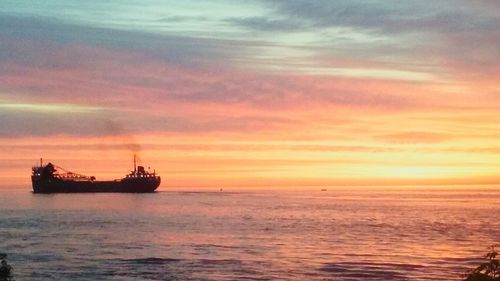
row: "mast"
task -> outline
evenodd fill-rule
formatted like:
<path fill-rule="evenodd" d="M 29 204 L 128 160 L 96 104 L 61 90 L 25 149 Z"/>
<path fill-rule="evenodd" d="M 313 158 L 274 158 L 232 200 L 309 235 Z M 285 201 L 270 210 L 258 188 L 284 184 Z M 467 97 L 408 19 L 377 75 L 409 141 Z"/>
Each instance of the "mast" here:
<path fill-rule="evenodd" d="M 43 161 L 41 157 L 40 160 L 40 167 L 43 167 Z"/>
<path fill-rule="evenodd" d="M 136 172 L 136 154 L 134 154 L 134 172 Z"/>

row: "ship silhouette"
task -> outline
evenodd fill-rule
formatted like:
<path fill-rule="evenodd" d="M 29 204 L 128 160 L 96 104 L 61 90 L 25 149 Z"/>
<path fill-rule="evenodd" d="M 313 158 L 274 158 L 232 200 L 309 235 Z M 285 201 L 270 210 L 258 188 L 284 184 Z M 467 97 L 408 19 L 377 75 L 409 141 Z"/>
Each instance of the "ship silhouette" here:
<path fill-rule="evenodd" d="M 92 193 L 101 192 L 117 192 L 140 193 L 146 193 L 153 192 L 157 189 L 161 182 L 161 177 L 154 172 L 146 171 L 144 167 L 136 165 L 136 158 L 134 154 L 134 170 L 129 173 L 124 178 L 106 181 L 99 181 L 93 176 L 86 176 L 68 171 L 63 168 L 50 163 L 45 166 L 40 158 L 40 166 L 36 166 L 32 168 L 32 173 L 31 177 L 33 190 L 34 193 L 83 193 L 88 192 Z"/>

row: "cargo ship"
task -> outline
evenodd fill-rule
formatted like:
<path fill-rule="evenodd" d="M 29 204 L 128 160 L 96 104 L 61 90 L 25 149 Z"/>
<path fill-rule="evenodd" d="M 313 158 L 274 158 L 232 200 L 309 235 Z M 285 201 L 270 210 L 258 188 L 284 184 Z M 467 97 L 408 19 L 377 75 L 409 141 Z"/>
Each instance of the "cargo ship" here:
<path fill-rule="evenodd" d="M 43 166 L 43 160 L 40 158 L 40 166 L 36 166 L 32 168 L 32 173 L 31 177 L 33 190 L 34 193 L 87 193 L 110 192 L 145 193 L 155 192 L 161 182 L 161 177 L 154 172 L 146 171 L 144 167 L 136 165 L 136 158 L 134 155 L 134 170 L 127 174 L 124 178 L 106 181 L 99 181 L 93 176 L 87 176 L 68 171 L 51 163 Z"/>

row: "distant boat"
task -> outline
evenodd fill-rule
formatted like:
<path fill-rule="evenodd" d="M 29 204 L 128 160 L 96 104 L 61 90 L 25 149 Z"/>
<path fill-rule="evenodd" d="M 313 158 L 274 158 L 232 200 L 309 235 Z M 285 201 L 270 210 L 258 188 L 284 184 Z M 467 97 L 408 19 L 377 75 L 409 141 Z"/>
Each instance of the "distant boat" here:
<path fill-rule="evenodd" d="M 32 168 L 32 173 L 31 177 L 33 190 L 34 193 L 59 193 L 112 192 L 146 193 L 155 191 L 161 183 L 161 177 L 154 172 L 152 173 L 145 170 L 143 166 L 136 166 L 136 158 L 134 154 L 134 170 L 121 179 L 106 181 L 97 181 L 94 176 L 86 176 L 68 171 L 51 163 L 44 165 L 40 158 L 40 166 L 36 166 Z M 58 169 L 63 171 L 65 173 L 60 173 Z"/>
<path fill-rule="evenodd" d="M 326 190 L 328 189 L 325 188 L 321 189 L 321 191 L 328 191 Z"/>

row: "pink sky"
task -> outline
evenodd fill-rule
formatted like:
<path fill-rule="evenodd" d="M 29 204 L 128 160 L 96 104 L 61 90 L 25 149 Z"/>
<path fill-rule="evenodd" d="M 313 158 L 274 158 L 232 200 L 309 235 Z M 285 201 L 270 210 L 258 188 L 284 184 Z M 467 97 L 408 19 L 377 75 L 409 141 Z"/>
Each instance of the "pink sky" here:
<path fill-rule="evenodd" d="M 497 81 L 500 71 L 498 42 L 500 38 L 500 6 L 487 1 L 447 1 L 431 4 L 391 1 L 365 3 L 361 1 L 252 1 L 234 6 L 230 1 L 171 3 L 173 5 L 99 2 L 78 6 L 58 1 L 49 1 L 31 6 L 10 2 L 0 14 L 0 147 L 2 187 L 29 185 L 29 168 L 41 157 L 74 171 L 103 178 L 119 178 L 129 170 L 132 153 L 139 153 L 143 163 L 156 169 L 164 178 L 162 187 L 278 187 L 351 185 L 496 184 L 500 179 L 500 89 Z"/>

